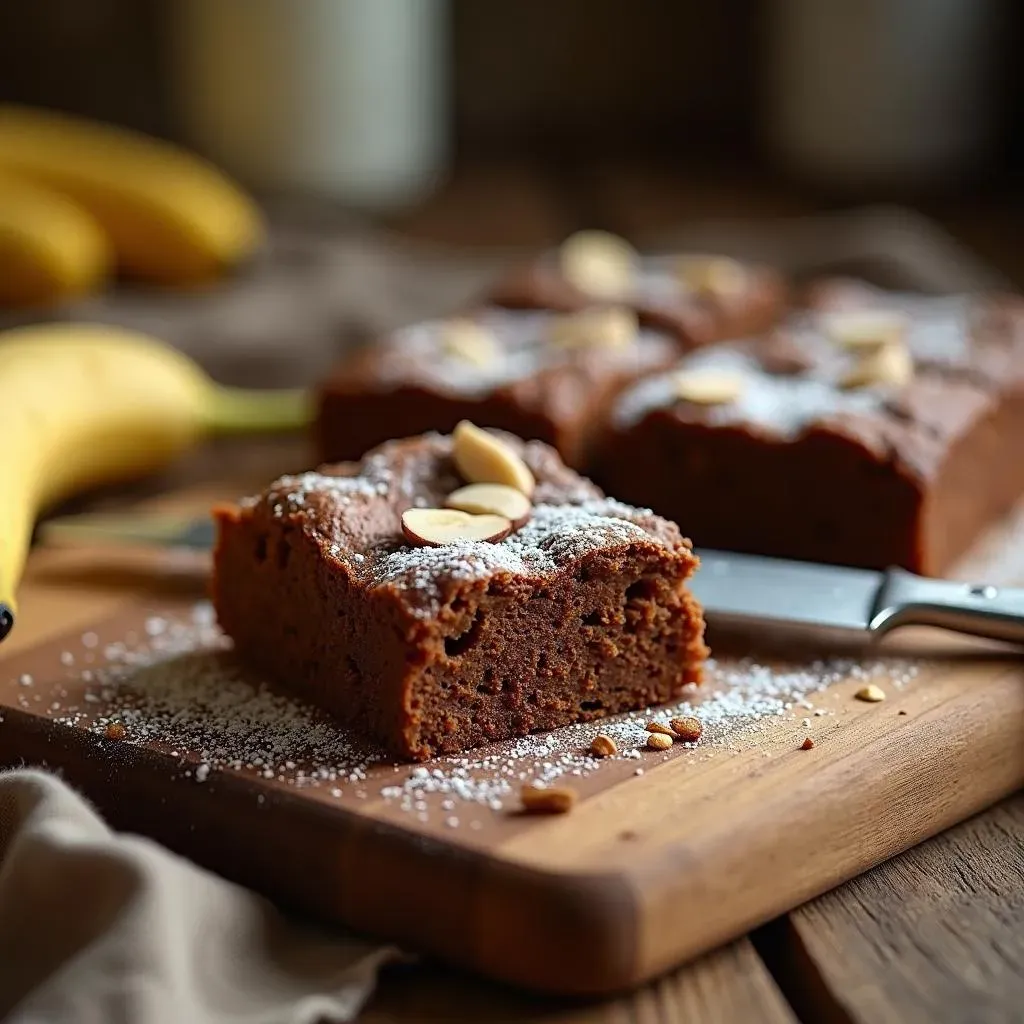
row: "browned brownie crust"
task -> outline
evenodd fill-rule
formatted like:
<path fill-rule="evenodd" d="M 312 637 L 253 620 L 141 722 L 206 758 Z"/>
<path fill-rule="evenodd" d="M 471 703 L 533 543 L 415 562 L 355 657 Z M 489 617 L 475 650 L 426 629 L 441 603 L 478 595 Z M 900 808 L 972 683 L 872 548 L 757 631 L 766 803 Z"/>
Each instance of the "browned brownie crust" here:
<path fill-rule="evenodd" d="M 873 568 L 897 565 L 935 576 L 947 571 L 981 531 L 1005 513 L 1024 491 L 1024 321 L 1018 300 L 927 299 L 846 288 L 832 293 L 824 308 L 831 311 L 865 308 L 857 293 L 872 294 L 871 306 L 898 311 L 907 318 L 906 344 L 915 365 L 910 382 L 845 389 L 838 383 L 854 357 L 827 336 L 822 314 L 797 315 L 770 337 L 722 346 L 689 356 L 677 369 L 736 373 L 743 382 L 743 395 L 731 402 L 703 406 L 683 399 L 674 388 L 675 370 L 636 385 L 620 398 L 595 478 L 627 500 L 642 503 L 671 518 L 681 517 L 698 545 Z"/>
<path fill-rule="evenodd" d="M 784 313 L 787 300 L 787 287 L 781 274 L 767 266 L 742 264 L 744 283 L 735 293 L 714 295 L 700 292 L 688 286 L 678 268 L 681 261 L 714 259 L 714 257 L 694 256 L 653 256 L 641 258 L 634 284 L 621 301 L 636 310 L 642 324 L 670 333 L 688 348 L 760 332 L 775 324 Z M 486 293 L 485 299 L 495 305 L 521 309 L 544 309 L 572 312 L 594 304 L 596 300 L 578 287 L 564 275 L 554 254 L 545 254 L 534 262 L 513 268 Z"/>
<path fill-rule="evenodd" d="M 605 498 L 595 486 L 566 468 L 547 445 L 504 437 L 537 477 L 532 520 L 501 543 L 466 542 L 430 548 L 412 548 L 402 538 L 400 514 L 414 505 L 438 506 L 461 482 L 452 463 L 450 437 L 431 435 L 384 444 L 365 459 L 279 480 L 259 497 L 216 511 L 219 533 L 212 594 L 219 620 L 240 657 L 402 758 L 422 759 L 505 738 L 667 701 L 699 678 L 705 649 L 701 611 L 685 586 L 698 561 L 675 524 Z"/>
<path fill-rule="evenodd" d="M 441 319 L 407 326 L 350 355 L 319 388 L 315 432 L 318 458 L 327 462 L 359 458 L 371 448 L 391 438 L 411 436 L 430 431 L 448 433 L 463 419 L 553 445 L 568 464 L 582 467 L 611 398 L 628 383 L 672 364 L 679 355 L 678 345 L 663 332 L 640 330 L 631 342 L 616 349 L 597 345 L 566 348 L 550 341 L 557 317 L 547 312 L 524 312 L 492 308 L 479 310 L 466 317 L 486 329 L 495 342 L 494 358 L 480 365 L 446 349 L 443 334 L 450 321 Z"/>

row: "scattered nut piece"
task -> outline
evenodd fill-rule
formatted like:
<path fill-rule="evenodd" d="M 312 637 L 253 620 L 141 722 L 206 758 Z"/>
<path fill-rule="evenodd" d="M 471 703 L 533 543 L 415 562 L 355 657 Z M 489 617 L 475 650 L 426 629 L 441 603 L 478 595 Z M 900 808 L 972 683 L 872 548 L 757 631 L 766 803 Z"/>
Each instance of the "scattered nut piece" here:
<path fill-rule="evenodd" d="M 112 740 L 122 740 L 126 737 L 127 733 L 125 726 L 120 722 L 111 722 L 106 726 L 104 734 L 107 739 Z"/>
<path fill-rule="evenodd" d="M 665 723 L 657 721 L 651 721 L 645 727 L 647 732 L 666 735 L 674 738 L 675 734 L 673 730 Z"/>
<path fill-rule="evenodd" d="M 672 730 L 679 739 L 684 742 L 698 742 L 702 735 L 703 727 L 701 722 L 698 718 L 691 716 L 684 716 L 672 719 L 670 723 Z"/>
<path fill-rule="evenodd" d="M 870 684 L 857 691 L 855 695 L 856 699 L 867 702 L 879 702 L 886 699 L 886 693 L 878 686 L 874 684 Z"/>
<path fill-rule="evenodd" d="M 912 356 L 907 348 L 899 344 L 888 344 L 868 352 L 856 360 L 854 364 L 842 377 L 840 381 L 841 386 L 848 389 L 877 385 L 887 385 L 904 386 L 912 380 L 914 368 Z"/>
<path fill-rule="evenodd" d="M 497 483 L 513 487 L 528 496 L 532 494 L 535 483 L 532 473 L 520 457 L 507 445 L 497 438 L 468 421 L 463 420 L 457 425 L 453 433 L 453 457 L 458 470 L 468 483 Z"/>
<path fill-rule="evenodd" d="M 532 785 L 522 787 L 520 797 L 524 812 L 532 814 L 559 814 L 569 812 L 576 800 L 576 792 L 572 789 L 565 787 L 558 787 L 542 788 Z"/>
<path fill-rule="evenodd" d="M 441 345 L 445 352 L 461 360 L 479 366 L 487 366 L 497 361 L 501 355 L 499 345 L 493 332 L 478 322 L 465 318 L 453 318 L 442 324 L 440 337 Z"/>
<path fill-rule="evenodd" d="M 896 311 L 863 309 L 825 314 L 823 326 L 825 331 L 833 341 L 846 348 L 860 350 L 872 350 L 891 344 L 901 345 L 905 337 L 908 324 L 905 316 Z"/>
<path fill-rule="evenodd" d="M 746 267 L 738 261 L 727 257 L 692 257 L 683 257 L 680 263 L 679 272 L 685 284 L 695 292 L 718 299 L 738 298 L 745 290 L 748 282 L 748 275 Z"/>
<path fill-rule="evenodd" d="M 480 483 L 464 486 L 449 494 L 445 501 L 445 507 L 477 515 L 489 514 L 502 516 L 510 520 L 515 528 L 521 527 L 530 517 L 532 506 L 529 498 L 518 489 L 502 484 Z"/>
<path fill-rule="evenodd" d="M 588 309 L 557 317 L 552 321 L 550 335 L 552 343 L 566 348 L 625 349 L 635 342 L 639 330 L 639 322 L 636 312 L 621 305 Z"/>
<path fill-rule="evenodd" d="M 671 736 L 660 732 L 654 732 L 648 737 L 646 746 L 650 749 L 661 751 L 669 749 L 673 744 L 673 740 Z"/>
<path fill-rule="evenodd" d="M 675 386 L 676 395 L 683 400 L 696 404 L 707 405 L 727 404 L 736 400 L 743 394 L 745 383 L 743 378 L 737 374 L 723 371 L 703 370 L 681 371 L 676 375 Z"/>
<path fill-rule="evenodd" d="M 597 734 L 591 742 L 589 750 L 591 754 L 597 757 L 606 757 L 611 756 L 617 753 L 618 749 L 617 745 L 614 739 L 606 734 Z"/>
<path fill-rule="evenodd" d="M 496 542 L 504 538 L 511 532 L 512 524 L 508 518 L 498 515 L 474 515 L 453 509 L 411 508 L 402 514 L 402 530 L 409 543 L 420 546 L 439 546 L 459 541 L 471 541 Z"/>
<path fill-rule="evenodd" d="M 560 261 L 562 272 L 567 280 L 582 292 L 595 298 L 608 299 L 620 298 L 628 291 L 633 279 L 638 256 L 635 250 L 625 239 L 607 232 L 595 230 L 586 230 L 575 233 L 563 242 L 560 248 Z"/>
<path fill-rule="evenodd" d="M 809 750 L 813 748 L 815 744 L 813 739 L 809 736 L 805 738 L 800 747 L 801 750 Z"/>

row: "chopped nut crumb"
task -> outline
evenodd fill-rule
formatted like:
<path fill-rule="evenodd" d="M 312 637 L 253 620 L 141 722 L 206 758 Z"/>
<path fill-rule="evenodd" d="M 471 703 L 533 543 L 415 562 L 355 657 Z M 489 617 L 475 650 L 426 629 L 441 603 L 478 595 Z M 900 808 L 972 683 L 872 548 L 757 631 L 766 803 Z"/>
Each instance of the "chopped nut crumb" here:
<path fill-rule="evenodd" d="M 810 750 L 815 746 L 814 741 L 809 735 L 804 740 L 800 748 L 802 750 Z"/>
<path fill-rule="evenodd" d="M 645 727 L 647 732 L 666 735 L 674 738 L 675 734 L 668 724 L 657 721 L 651 721 Z"/>
<path fill-rule="evenodd" d="M 107 739 L 114 740 L 121 740 L 125 738 L 127 734 L 125 727 L 121 722 L 111 722 L 106 727 L 104 734 Z"/>
<path fill-rule="evenodd" d="M 533 785 L 523 787 L 520 794 L 523 809 L 526 813 L 535 814 L 559 814 L 569 812 L 576 800 L 576 791 L 566 787 L 556 787 L 542 788 Z"/>
<path fill-rule="evenodd" d="M 647 747 L 653 750 L 663 751 L 669 749 L 673 744 L 673 740 L 671 736 L 661 732 L 653 732 L 648 738 L 647 743 Z"/>
<path fill-rule="evenodd" d="M 684 742 L 697 742 L 701 737 L 703 730 L 703 726 L 701 722 L 698 718 L 691 716 L 685 716 L 672 719 L 670 723 L 672 730 L 679 739 Z"/>
<path fill-rule="evenodd" d="M 617 744 L 613 738 L 605 734 L 598 734 L 594 738 L 590 746 L 590 753 L 597 757 L 606 757 L 614 755 L 618 750 Z"/>
<path fill-rule="evenodd" d="M 878 686 L 874 684 L 870 684 L 857 691 L 855 695 L 856 699 L 867 702 L 879 702 L 886 699 L 886 693 Z"/>

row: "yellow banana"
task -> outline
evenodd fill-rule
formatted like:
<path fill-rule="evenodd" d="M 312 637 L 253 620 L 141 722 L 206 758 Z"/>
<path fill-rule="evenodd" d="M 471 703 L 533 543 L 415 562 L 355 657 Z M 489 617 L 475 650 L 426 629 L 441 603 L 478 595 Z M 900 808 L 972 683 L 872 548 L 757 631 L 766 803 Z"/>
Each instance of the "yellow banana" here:
<path fill-rule="evenodd" d="M 132 276 L 162 284 L 183 285 L 207 283 L 253 251 L 262 237 L 261 217 L 253 202 L 212 165 L 170 144 L 128 130 L 37 109 L 0 104 L 0 172 L 14 173 L 61 191 L 89 210 L 109 235 L 122 270 Z"/>
<path fill-rule="evenodd" d="M 98 287 L 108 272 L 111 256 L 106 236 L 90 213 L 57 191 L 0 172 L 0 306 L 21 307 L 49 305 L 90 291 Z"/>
<path fill-rule="evenodd" d="M 133 477 L 163 467 L 208 433 L 297 429 L 309 423 L 312 402 L 305 391 L 248 391 L 215 385 L 187 356 L 145 335 L 111 326 L 69 323 L 37 325 L 0 331 L 0 640 L 10 630 L 15 612 L 14 591 L 23 569 L 35 519 L 41 510 L 85 488 Z"/>

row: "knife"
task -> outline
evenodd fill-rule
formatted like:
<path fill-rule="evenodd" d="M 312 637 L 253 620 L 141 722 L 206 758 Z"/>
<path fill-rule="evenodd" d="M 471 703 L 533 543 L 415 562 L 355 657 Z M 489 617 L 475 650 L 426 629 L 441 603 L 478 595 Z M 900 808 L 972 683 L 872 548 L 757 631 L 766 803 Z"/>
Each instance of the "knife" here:
<path fill-rule="evenodd" d="M 927 578 L 896 568 L 881 572 L 703 549 L 696 550 L 702 562 L 690 588 L 713 623 L 769 627 L 814 627 L 874 637 L 903 625 L 924 625 L 1024 645 L 1024 589 Z M 211 550 L 216 530 L 208 517 L 174 517 L 165 515 L 96 515 L 61 517 L 39 524 L 40 541 L 58 544 L 106 543 L 156 545 L 171 548 Z"/>

